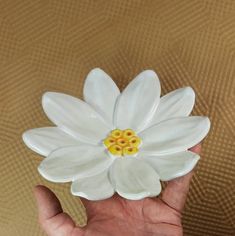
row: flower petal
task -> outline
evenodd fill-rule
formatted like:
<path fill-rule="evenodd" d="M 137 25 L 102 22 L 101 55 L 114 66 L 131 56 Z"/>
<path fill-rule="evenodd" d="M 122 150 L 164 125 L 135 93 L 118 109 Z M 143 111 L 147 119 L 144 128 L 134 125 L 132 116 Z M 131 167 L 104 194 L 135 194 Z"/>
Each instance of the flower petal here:
<path fill-rule="evenodd" d="M 96 175 L 89 177 L 75 180 L 72 184 L 71 187 L 71 191 L 73 195 L 83 197 L 89 200 L 101 200 L 106 199 L 110 197 L 114 194 L 114 190 L 112 186 L 108 177 L 108 173 L 107 170 Z"/>
<path fill-rule="evenodd" d="M 148 123 L 150 121 L 156 110 L 160 99 L 160 83 L 157 75 L 154 71 L 146 70 L 139 74 L 125 89 L 120 96 L 117 103 L 114 116 L 114 122 L 116 126 L 121 129 L 131 128 L 137 132 L 142 130 Z"/>
<path fill-rule="evenodd" d="M 120 94 L 120 92 L 114 81 L 113 81 L 109 75 L 102 70 L 98 68 L 94 68 L 96 69 L 91 70 L 86 79 L 84 87 L 84 98 L 87 103 L 88 103 L 107 120 L 110 124 L 113 124 L 113 119 L 114 109 L 118 95 Z"/>
<path fill-rule="evenodd" d="M 147 155 L 161 155 L 184 151 L 197 144 L 206 136 L 209 131 L 210 127 L 210 120 L 206 117 L 194 116 L 189 117 L 185 117 L 169 119 L 147 129 L 140 133 L 139 136 L 142 140 L 142 145 L 141 152 Z"/>
<path fill-rule="evenodd" d="M 61 147 L 72 146 L 77 145 L 81 145 L 81 142 L 75 139 L 61 130 L 57 127 L 46 127 L 42 128 L 38 128 L 29 130 L 23 133 L 23 140 L 26 145 L 31 149 L 41 155 L 46 156 L 54 150 Z"/>
<path fill-rule="evenodd" d="M 159 156 L 143 157 L 143 160 L 147 162 L 148 164 L 154 168 L 159 175 L 161 180 L 163 181 L 167 181 L 185 175 L 191 171 L 197 163 L 200 158 L 200 156 L 195 153 L 188 151 L 183 151 L 185 152 L 181 152 L 168 155 Z"/>
<path fill-rule="evenodd" d="M 97 113 L 86 103 L 81 100 L 71 96 L 65 94 L 52 92 L 48 92 L 43 95 L 42 103 L 44 110 L 47 115 L 52 122 L 59 126 L 62 130 L 80 140 L 86 142 L 96 144 L 102 139 L 106 136 L 110 129 L 105 123 L 101 116 Z"/>
<path fill-rule="evenodd" d="M 161 97 L 159 105 L 149 125 L 147 126 L 151 126 L 156 124 L 164 120 L 170 119 L 171 118 L 188 116 L 191 112 L 193 108 L 195 101 L 195 94 L 192 88 L 190 87 L 184 87 L 186 88 L 181 88 L 173 91 L 169 93 L 162 97 Z"/>
<path fill-rule="evenodd" d="M 117 158 L 111 167 L 110 174 L 111 180 L 114 187 L 118 194 L 127 199 L 133 200 L 137 200 L 142 199 L 146 197 L 150 197 L 157 196 L 161 190 L 161 186 L 158 175 L 152 167 L 143 161 L 139 160 L 135 158 Z"/>
<path fill-rule="evenodd" d="M 65 182 L 74 181 L 75 179 L 87 177 L 97 174 L 101 172 L 109 167 L 114 160 L 106 154 L 104 148 L 95 146 L 88 145 L 70 147 L 67 147 L 58 149 L 53 152 L 46 158 L 42 161 L 38 168 L 41 175 L 48 180 L 54 182 Z"/>

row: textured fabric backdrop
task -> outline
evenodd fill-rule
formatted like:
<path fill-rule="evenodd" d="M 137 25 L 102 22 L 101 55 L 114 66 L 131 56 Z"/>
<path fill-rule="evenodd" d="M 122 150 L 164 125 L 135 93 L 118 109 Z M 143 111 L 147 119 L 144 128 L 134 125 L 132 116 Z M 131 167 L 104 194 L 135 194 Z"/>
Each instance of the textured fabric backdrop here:
<path fill-rule="evenodd" d="M 190 192 L 184 213 L 183 221 L 186 236 L 226 236 L 235 235 L 235 147 L 234 143 L 235 127 L 235 0 L 154 0 L 136 1 L 115 0 L 111 1 L 73 0 L 68 1 L 46 0 L 0 0 L 0 199 L 0 236 L 29 236 L 44 235 L 37 224 L 37 215 L 32 190 L 36 184 L 44 184 L 54 190 L 61 200 L 65 210 L 72 214 L 77 223 L 85 224 L 85 214 L 78 198 L 72 196 L 69 192 L 69 184 L 51 184 L 38 175 L 37 168 L 42 158 L 25 147 L 20 137 L 24 130 L 35 127 L 51 126 L 43 111 L 41 105 L 41 96 L 46 91 L 57 91 L 81 97 L 85 76 L 93 67 L 100 67 L 112 76 L 122 90 L 134 76 L 142 70 L 148 68 L 156 70 L 161 80 L 163 94 L 183 86 L 191 86 L 195 89 L 197 96 L 194 114 L 209 116 L 212 121 L 212 130 L 204 143 L 202 157 L 192 182 Z"/>

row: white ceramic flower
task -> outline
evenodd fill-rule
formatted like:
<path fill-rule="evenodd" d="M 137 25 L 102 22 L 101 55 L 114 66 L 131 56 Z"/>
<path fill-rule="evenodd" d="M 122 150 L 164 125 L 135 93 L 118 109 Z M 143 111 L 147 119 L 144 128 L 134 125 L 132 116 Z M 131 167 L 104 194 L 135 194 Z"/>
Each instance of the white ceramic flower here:
<path fill-rule="evenodd" d="M 71 191 L 73 195 L 84 197 L 90 200 L 99 200 L 111 197 L 115 191 L 124 198 L 135 200 L 158 195 L 161 191 L 160 180 L 167 181 L 186 174 L 193 169 L 199 159 L 198 155 L 189 151 L 189 148 L 199 143 L 208 133 L 211 124 L 207 117 L 189 116 L 194 105 L 195 99 L 194 91 L 189 87 L 178 89 L 160 98 L 160 83 L 157 75 L 154 71 L 146 70 L 140 73 L 121 93 L 111 78 L 102 69 L 96 68 L 89 73 L 86 79 L 84 89 L 84 101 L 74 97 L 60 93 L 48 92 L 43 95 L 42 106 L 49 119 L 54 123 L 57 127 L 47 127 L 29 130 L 23 134 L 23 139 L 26 145 L 34 151 L 46 157 L 41 163 L 38 168 L 41 175 L 48 180 L 54 182 L 72 182 Z"/>

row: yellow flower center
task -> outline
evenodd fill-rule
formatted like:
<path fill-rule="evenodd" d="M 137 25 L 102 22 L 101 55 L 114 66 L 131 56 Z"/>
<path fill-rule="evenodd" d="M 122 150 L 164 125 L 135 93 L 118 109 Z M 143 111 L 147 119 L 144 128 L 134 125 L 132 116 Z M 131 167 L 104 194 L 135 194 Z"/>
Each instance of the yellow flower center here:
<path fill-rule="evenodd" d="M 138 149 L 141 144 L 141 140 L 132 129 L 124 129 L 126 130 L 114 129 L 116 130 L 112 130 L 108 136 L 103 142 L 107 149 L 112 155 L 121 157 L 122 156 L 131 156 L 135 155 L 138 151 L 140 149 Z"/>

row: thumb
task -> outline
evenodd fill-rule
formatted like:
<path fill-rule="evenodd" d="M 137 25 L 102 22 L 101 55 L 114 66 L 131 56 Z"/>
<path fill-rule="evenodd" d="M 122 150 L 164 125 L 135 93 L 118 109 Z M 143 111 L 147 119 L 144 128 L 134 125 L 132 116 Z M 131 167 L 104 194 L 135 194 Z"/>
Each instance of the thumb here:
<path fill-rule="evenodd" d="M 38 214 L 39 222 L 44 231 L 50 236 L 66 236 L 71 235 L 74 230 L 79 231 L 79 236 L 84 234 L 82 229 L 76 228 L 75 225 L 74 221 L 72 219 L 68 214 L 64 213 L 60 203 L 58 199 L 54 193 L 48 188 L 44 186 L 40 185 L 37 185 L 34 190 L 34 194 L 36 199 L 38 210 Z"/>

